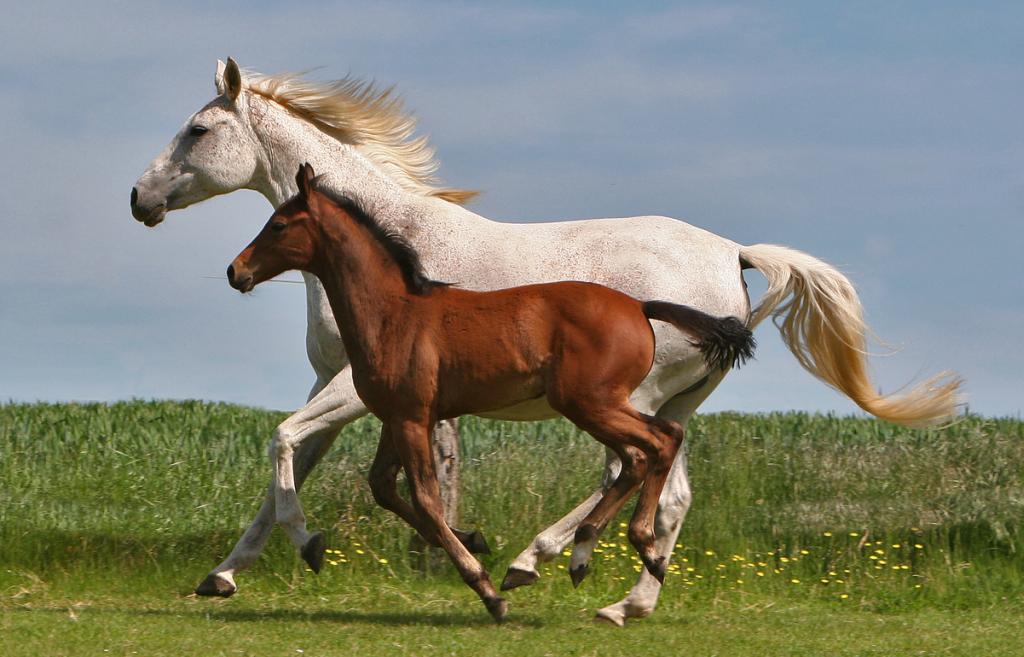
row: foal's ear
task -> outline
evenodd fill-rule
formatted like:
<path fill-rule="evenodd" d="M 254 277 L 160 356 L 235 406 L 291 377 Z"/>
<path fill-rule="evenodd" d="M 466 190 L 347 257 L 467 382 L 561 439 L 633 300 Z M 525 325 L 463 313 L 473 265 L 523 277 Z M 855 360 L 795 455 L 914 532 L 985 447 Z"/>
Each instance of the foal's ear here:
<path fill-rule="evenodd" d="M 237 62 L 229 57 L 226 64 L 222 64 L 218 59 L 218 71 L 215 80 L 219 94 L 226 96 L 230 101 L 235 101 L 240 93 L 242 85 L 241 74 Z"/>
<path fill-rule="evenodd" d="M 296 177 L 296 181 L 300 197 L 308 198 L 315 178 L 315 173 L 311 164 L 307 163 L 300 165 Z"/>

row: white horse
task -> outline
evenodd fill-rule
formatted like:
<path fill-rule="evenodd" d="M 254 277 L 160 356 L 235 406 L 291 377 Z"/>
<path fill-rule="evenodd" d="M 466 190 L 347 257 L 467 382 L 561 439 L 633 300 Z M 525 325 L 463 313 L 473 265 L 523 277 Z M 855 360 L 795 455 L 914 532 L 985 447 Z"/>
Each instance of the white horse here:
<path fill-rule="evenodd" d="M 348 78 L 327 84 L 307 81 L 296 75 L 267 76 L 241 71 L 232 59 L 218 65 L 215 81 L 219 95 L 191 116 L 132 189 L 132 214 L 149 227 L 160 223 L 167 212 L 246 187 L 262 193 L 275 208 L 296 192 L 294 173 L 301 162 L 311 162 L 331 192 L 350 197 L 416 246 L 430 275 L 482 291 L 544 281 L 579 280 L 601 283 L 636 297 L 686 304 L 714 315 L 747 318 L 750 328 L 773 315 L 786 344 L 805 368 L 874 416 L 917 427 L 940 422 L 954 415 L 960 379 L 944 372 L 898 395 L 880 395 L 868 378 L 861 304 L 851 284 L 839 271 L 812 256 L 777 245 L 744 246 L 677 220 L 658 216 L 521 224 L 491 221 L 460 206 L 472 193 L 435 188 L 432 174 L 437 164 L 424 138 L 412 138 L 414 123 L 389 90 L 379 91 L 371 84 Z M 312 544 L 296 492 L 343 426 L 368 412 L 354 390 L 348 361 L 322 287 L 315 278 L 307 274 L 307 352 L 317 377 L 307 404 L 278 427 L 269 446 L 275 477 L 257 516 L 226 559 L 212 571 L 196 591 L 208 595 L 231 595 L 236 589 L 234 574 L 254 563 L 276 520 L 299 550 Z M 630 400 L 637 409 L 670 418 L 683 425 L 722 379 L 724 372 L 707 373 L 701 354 L 678 332 L 656 321 L 657 353 L 652 371 Z M 575 527 L 603 495 L 600 487 L 575 509 L 541 534 L 511 563 L 503 588 L 535 582 L 538 563 L 553 559 L 572 539 Z M 669 559 L 691 499 L 684 449 L 680 451 L 659 503 L 656 526 L 658 554 Z M 647 616 L 654 608 L 661 587 L 644 569 L 625 599 L 597 611 L 598 617 L 621 626 L 627 618 Z M 740 270 L 754 267 L 768 279 L 768 290 L 752 313 Z M 492 415 L 509 419 L 542 419 L 555 415 L 543 404 L 527 404 Z M 574 551 L 571 567 L 583 567 L 593 545 Z M 613 481 L 620 464 L 609 455 L 603 482 Z"/>

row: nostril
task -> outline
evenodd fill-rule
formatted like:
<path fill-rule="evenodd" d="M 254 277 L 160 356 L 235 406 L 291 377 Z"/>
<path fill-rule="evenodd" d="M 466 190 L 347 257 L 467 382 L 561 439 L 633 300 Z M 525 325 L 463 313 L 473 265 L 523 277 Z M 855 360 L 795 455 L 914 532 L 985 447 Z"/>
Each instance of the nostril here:
<path fill-rule="evenodd" d="M 234 269 L 233 264 L 232 264 L 227 267 L 227 269 L 226 274 L 229 281 L 229 282 L 233 282 L 235 273 Z"/>
<path fill-rule="evenodd" d="M 136 187 L 132 187 L 131 194 L 130 203 L 132 207 L 136 206 L 138 198 L 138 192 Z"/>

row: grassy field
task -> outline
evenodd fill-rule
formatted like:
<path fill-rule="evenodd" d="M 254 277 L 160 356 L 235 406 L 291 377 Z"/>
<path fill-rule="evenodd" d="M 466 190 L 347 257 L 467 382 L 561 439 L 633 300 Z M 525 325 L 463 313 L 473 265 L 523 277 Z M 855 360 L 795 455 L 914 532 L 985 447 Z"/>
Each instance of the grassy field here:
<path fill-rule="evenodd" d="M 189 596 L 192 587 L 224 556 L 255 511 L 269 477 L 264 445 L 282 414 L 208 403 L 134 402 L 111 405 L 0 405 L 0 648 L 4 654 L 516 654 L 873 655 L 1024 655 L 1024 563 L 1021 522 L 1024 509 L 1024 422 L 970 418 L 942 431 L 908 431 L 869 420 L 796 414 L 703 416 L 690 423 L 690 469 L 695 497 L 657 613 L 622 630 L 592 625 L 592 611 L 623 596 L 639 567 L 617 523 L 606 533 L 589 579 L 577 590 L 571 589 L 562 559 L 544 567 L 540 584 L 510 593 L 510 623 L 498 629 L 447 566 L 425 576 L 411 566 L 408 529 L 373 504 L 364 476 L 375 445 L 377 425 L 371 418 L 348 427 L 302 494 L 310 527 L 327 530 L 332 560 L 318 577 L 308 573 L 278 531 L 257 567 L 239 577 L 240 591 L 233 599 L 213 601 Z M 468 419 L 462 424 L 463 525 L 482 528 L 495 551 L 485 562 L 496 579 L 534 534 L 591 491 L 604 457 L 594 442 L 564 422 L 517 424 Z"/>

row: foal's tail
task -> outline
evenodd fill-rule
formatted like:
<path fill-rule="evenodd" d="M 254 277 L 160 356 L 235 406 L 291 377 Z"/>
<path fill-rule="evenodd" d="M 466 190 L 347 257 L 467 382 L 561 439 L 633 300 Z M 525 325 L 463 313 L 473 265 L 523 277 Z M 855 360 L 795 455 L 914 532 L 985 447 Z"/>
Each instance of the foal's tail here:
<path fill-rule="evenodd" d="M 950 372 L 943 372 L 899 394 L 882 395 L 872 386 L 867 371 L 866 335 L 868 328 L 864 320 L 859 299 L 850 281 L 841 273 L 823 261 L 796 250 L 774 245 L 760 244 L 740 248 L 741 260 L 760 271 L 768 280 L 768 289 L 753 313 L 748 327 L 753 328 L 770 315 L 779 329 L 785 343 L 803 367 L 819 379 L 848 396 L 861 408 L 877 417 L 903 425 L 917 427 L 934 425 L 953 417 L 962 379 Z"/>
<path fill-rule="evenodd" d="M 710 315 L 688 306 L 659 301 L 648 301 L 643 303 L 643 311 L 647 318 L 671 323 L 677 328 L 696 337 L 696 344 L 708 366 L 725 370 L 743 363 L 751 357 L 756 344 L 751 330 L 744 325 L 742 321 L 732 316 L 721 318 Z"/>

